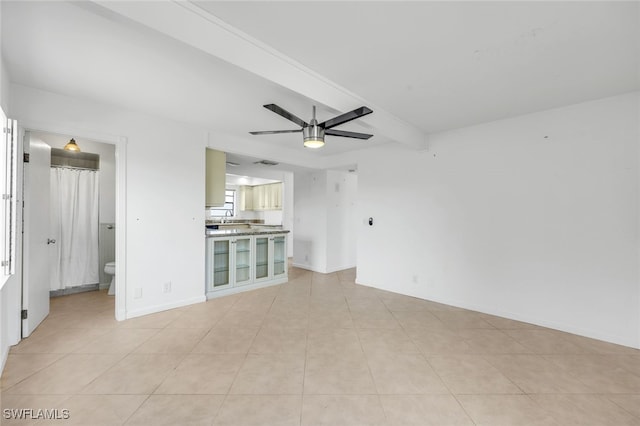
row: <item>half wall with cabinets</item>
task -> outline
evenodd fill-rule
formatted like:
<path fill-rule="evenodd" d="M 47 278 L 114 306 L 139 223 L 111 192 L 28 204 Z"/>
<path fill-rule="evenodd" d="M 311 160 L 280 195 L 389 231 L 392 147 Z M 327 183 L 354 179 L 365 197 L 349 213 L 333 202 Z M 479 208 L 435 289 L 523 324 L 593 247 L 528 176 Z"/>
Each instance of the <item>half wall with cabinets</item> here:
<path fill-rule="evenodd" d="M 289 231 L 283 230 L 266 231 L 248 230 L 234 230 L 232 231 L 216 231 L 208 233 L 206 239 L 206 296 L 210 298 L 266 286 L 284 283 L 288 280 L 287 255 L 287 235 Z"/>

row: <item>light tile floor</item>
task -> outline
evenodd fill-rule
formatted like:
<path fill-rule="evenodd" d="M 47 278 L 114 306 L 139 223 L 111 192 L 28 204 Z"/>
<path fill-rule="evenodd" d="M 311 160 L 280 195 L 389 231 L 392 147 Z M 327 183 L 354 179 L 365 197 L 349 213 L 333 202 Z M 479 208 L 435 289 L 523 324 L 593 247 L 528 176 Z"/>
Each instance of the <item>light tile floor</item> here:
<path fill-rule="evenodd" d="M 33 335 L 12 348 L 0 383 L 2 412 L 1 424 L 66 425 L 350 425 L 464 425 L 517 426 L 521 425 L 594 426 L 640 425 L 640 351 L 506 319 L 355 285 L 355 270 L 324 275 L 292 268 L 289 283 L 121 322 L 113 320 L 113 299 L 100 291 L 51 299 L 51 313 Z M 69 409 L 69 420 L 16 421 L 5 418 L 7 409 Z"/>

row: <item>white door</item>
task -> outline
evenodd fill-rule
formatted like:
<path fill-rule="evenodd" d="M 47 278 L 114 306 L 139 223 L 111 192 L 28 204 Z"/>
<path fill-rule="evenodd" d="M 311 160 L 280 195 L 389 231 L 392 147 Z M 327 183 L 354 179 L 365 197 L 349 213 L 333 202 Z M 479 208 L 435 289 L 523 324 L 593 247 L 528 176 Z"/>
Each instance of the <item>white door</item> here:
<path fill-rule="evenodd" d="M 53 243 L 49 234 L 50 190 L 50 146 L 40 140 L 31 138 L 27 132 L 25 145 L 29 144 L 29 162 L 24 164 L 24 186 L 25 196 L 24 217 L 25 227 L 24 231 L 23 282 L 22 292 L 23 304 L 23 313 L 26 309 L 26 318 L 23 317 L 22 334 L 24 338 L 29 336 L 49 313 L 49 290 L 50 286 L 49 271 L 49 244 Z"/>

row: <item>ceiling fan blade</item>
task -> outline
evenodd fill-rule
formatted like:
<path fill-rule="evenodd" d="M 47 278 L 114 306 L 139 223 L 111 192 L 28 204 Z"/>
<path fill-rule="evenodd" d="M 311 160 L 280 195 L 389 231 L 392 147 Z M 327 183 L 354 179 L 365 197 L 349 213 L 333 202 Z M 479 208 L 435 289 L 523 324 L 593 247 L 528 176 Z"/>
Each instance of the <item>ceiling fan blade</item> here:
<path fill-rule="evenodd" d="M 374 135 L 368 134 L 345 131 L 330 129 L 325 130 L 325 135 L 339 136 L 366 140 L 372 137 Z"/>
<path fill-rule="evenodd" d="M 285 130 L 265 131 L 260 131 L 248 132 L 253 135 L 272 134 L 292 133 L 295 133 L 302 132 L 302 129 L 298 129 L 294 130 Z"/>
<path fill-rule="evenodd" d="M 308 127 L 308 123 L 291 113 L 278 106 L 274 104 L 268 104 L 262 106 L 281 116 L 297 124 L 302 127 Z"/>
<path fill-rule="evenodd" d="M 329 129 L 366 115 L 374 112 L 366 106 L 363 106 L 351 111 L 338 116 L 319 124 L 320 127 L 327 129 Z"/>

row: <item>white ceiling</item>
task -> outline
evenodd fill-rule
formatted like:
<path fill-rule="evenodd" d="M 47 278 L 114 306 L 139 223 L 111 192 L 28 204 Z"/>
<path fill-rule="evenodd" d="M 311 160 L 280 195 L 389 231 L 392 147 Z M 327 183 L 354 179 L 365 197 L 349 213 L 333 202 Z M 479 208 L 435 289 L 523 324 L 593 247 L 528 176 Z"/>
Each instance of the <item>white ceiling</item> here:
<path fill-rule="evenodd" d="M 196 2 L 198 6 L 251 37 L 257 39 L 357 96 L 428 134 L 640 89 L 640 16 L 637 2 L 269 2 Z M 368 142 L 342 138 L 327 138 L 327 145 L 319 151 L 304 151 L 300 135 L 248 136 L 251 130 L 293 129 L 297 126 L 261 107 L 268 102 L 277 104 L 304 119 L 310 118 L 312 104 L 318 105 L 319 122 L 344 111 L 309 98 L 194 47 L 92 3 L 40 2 L 2 2 L 2 52 L 12 81 L 29 86 L 151 113 L 249 139 L 257 145 L 267 144 L 275 150 L 299 150 L 306 156 L 329 157 L 393 141 L 365 123 L 351 123 L 339 128 L 377 134 Z"/>
<path fill-rule="evenodd" d="M 428 133 L 451 129 L 640 89 L 640 2 L 386 2 L 195 2 L 200 6 L 228 23 L 264 42 L 359 95 L 379 105 Z"/>

